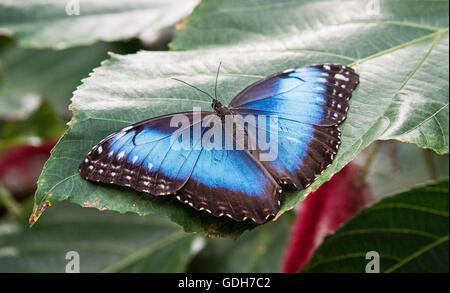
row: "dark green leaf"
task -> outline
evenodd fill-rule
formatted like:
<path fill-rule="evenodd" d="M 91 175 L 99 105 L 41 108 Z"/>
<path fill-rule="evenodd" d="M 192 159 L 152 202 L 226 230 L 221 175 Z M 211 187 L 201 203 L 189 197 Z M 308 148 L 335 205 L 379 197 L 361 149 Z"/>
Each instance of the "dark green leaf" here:
<path fill-rule="evenodd" d="M 92 209 L 77 207 L 73 205 L 61 204 L 58 208 L 52 209 L 44 219 L 32 229 L 27 226 L 25 217 L 0 221 L 0 272 L 65 272 L 67 261 L 65 257 L 67 252 L 74 251 L 79 252 L 81 272 L 184 272 L 188 263 L 192 258 L 203 246 L 204 239 L 199 236 L 189 235 L 181 231 L 179 227 L 159 216 L 140 217 L 132 214 L 122 215 L 106 211 L 102 212 Z"/>
<path fill-rule="evenodd" d="M 367 252 L 376 251 L 380 257 L 380 272 L 449 272 L 449 199 L 448 180 L 441 183 L 416 189 L 387 198 L 364 210 L 341 228 L 333 236 L 328 236 L 316 252 L 304 271 L 309 272 L 365 272 L 366 264 L 370 261 L 365 258 Z"/>

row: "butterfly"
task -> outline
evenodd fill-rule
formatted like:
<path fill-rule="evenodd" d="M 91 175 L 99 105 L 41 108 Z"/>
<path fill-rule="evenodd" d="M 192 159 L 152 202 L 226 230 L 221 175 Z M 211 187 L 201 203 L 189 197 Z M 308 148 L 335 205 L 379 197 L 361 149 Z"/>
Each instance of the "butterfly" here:
<path fill-rule="evenodd" d="M 194 112 L 177 113 L 151 118 L 124 128 L 108 136 L 93 147 L 79 166 L 80 175 L 86 180 L 130 187 L 138 191 L 157 196 L 172 196 L 198 210 L 204 210 L 217 217 L 227 216 L 237 221 L 251 220 L 258 224 L 264 223 L 279 212 L 281 187 L 290 185 L 299 190 L 307 188 L 317 176 L 331 164 L 340 144 L 341 133 L 338 127 L 346 117 L 352 92 L 359 84 L 359 76 L 351 67 L 335 64 L 322 64 L 290 69 L 269 76 L 250 85 L 238 94 L 226 108 L 216 97 L 211 97 L 213 111 L 202 111 L 199 119 Z M 269 160 L 262 160 L 263 149 L 255 146 L 257 139 L 255 132 L 270 122 L 271 117 L 277 117 L 277 124 L 261 132 L 271 135 L 276 132 L 276 156 Z M 211 146 L 211 140 L 205 138 L 210 130 L 213 120 L 221 124 L 220 136 L 237 147 L 230 149 Z M 238 137 L 236 127 L 226 127 L 225 116 L 236 120 L 246 115 L 264 116 L 269 118 L 242 124 L 244 140 Z M 180 127 L 175 129 L 171 123 L 178 116 L 183 116 L 186 122 L 182 132 L 195 135 L 187 135 L 188 148 L 174 147 L 179 143 Z M 225 144 L 218 139 L 220 147 Z"/>

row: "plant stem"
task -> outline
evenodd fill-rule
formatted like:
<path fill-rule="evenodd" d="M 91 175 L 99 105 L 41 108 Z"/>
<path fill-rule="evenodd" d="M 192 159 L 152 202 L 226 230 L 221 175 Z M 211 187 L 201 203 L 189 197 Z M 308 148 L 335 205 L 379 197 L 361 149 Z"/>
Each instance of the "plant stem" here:
<path fill-rule="evenodd" d="M 22 215 L 24 211 L 22 207 L 19 202 L 16 201 L 14 197 L 10 194 L 10 192 L 0 184 L 0 205 L 2 205 L 10 212 L 16 215 Z"/>
<path fill-rule="evenodd" d="M 368 153 L 366 159 L 364 163 L 361 167 L 361 170 L 355 182 L 356 186 L 360 186 L 365 183 L 366 179 L 367 176 L 378 151 L 379 147 L 379 143 L 380 142 L 376 141 L 370 145 L 368 149 Z"/>
<path fill-rule="evenodd" d="M 434 181 L 438 181 L 438 175 L 436 169 L 436 165 L 433 159 L 433 151 L 428 149 L 423 149 L 423 154 L 425 162 L 430 178 Z"/>

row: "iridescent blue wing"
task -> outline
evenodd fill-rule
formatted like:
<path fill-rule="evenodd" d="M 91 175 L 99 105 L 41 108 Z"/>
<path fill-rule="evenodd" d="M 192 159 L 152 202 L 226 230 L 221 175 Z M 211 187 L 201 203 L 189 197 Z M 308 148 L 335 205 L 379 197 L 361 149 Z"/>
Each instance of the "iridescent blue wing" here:
<path fill-rule="evenodd" d="M 245 150 L 225 150 L 225 129 L 222 127 L 223 145 L 218 148 L 213 147 L 210 140 L 201 142 L 210 127 L 204 120 L 212 117 L 210 112 L 202 112 L 202 123 L 194 122 L 193 113 L 182 113 L 190 119 L 187 131 L 191 134 L 188 148 L 173 147 L 177 140 L 173 138 L 175 128 L 169 127 L 172 117 L 181 113 L 153 118 L 125 128 L 107 137 L 91 150 L 80 165 L 80 171 L 83 178 L 92 181 L 126 186 L 155 195 L 175 194 L 179 200 L 199 210 L 204 210 L 216 216 L 228 216 L 238 221 L 251 219 L 257 223 L 264 223 L 270 215 L 274 215 L 278 212 L 280 187 L 262 165 Z M 194 127 L 199 127 L 199 136 L 194 135 Z"/>
<path fill-rule="evenodd" d="M 193 119 L 192 112 L 188 112 L 157 117 L 137 123 L 112 134 L 93 147 L 84 159 L 79 168 L 82 177 L 87 180 L 131 187 L 139 191 L 147 192 L 156 195 L 164 195 L 176 192 L 185 184 L 190 175 L 199 155 L 200 151 L 193 148 L 189 149 L 180 148 L 176 150 L 172 147 L 175 142 L 173 136 L 178 127 L 170 127 L 170 121 L 176 115 L 184 115 L 190 119 L 188 128 L 193 128 Z M 193 141 L 194 137 L 190 136 L 190 144 L 196 145 L 200 141 Z"/>
<path fill-rule="evenodd" d="M 300 190 L 310 185 L 317 174 L 321 173 L 332 161 L 340 143 L 340 132 L 338 126 L 346 117 L 350 97 L 359 82 L 359 76 L 350 68 L 342 65 L 326 64 L 288 70 L 268 77 L 251 85 L 245 89 L 231 101 L 230 106 L 234 114 L 247 115 L 268 115 L 277 117 L 279 125 L 277 133 L 278 137 L 278 155 L 275 160 L 261 162 L 278 182 L 284 184 L 293 184 Z M 259 156 L 257 151 L 254 155 Z"/>
<path fill-rule="evenodd" d="M 212 147 L 210 140 L 203 141 L 203 146 L 196 165 L 189 179 L 185 185 L 177 194 L 177 198 L 181 201 L 189 204 L 199 210 L 205 210 L 217 216 L 227 216 L 238 221 L 250 219 L 259 224 L 264 223 L 270 216 L 274 216 L 278 213 L 280 204 L 279 199 L 281 188 L 260 162 L 255 159 L 244 147 L 238 148 L 234 132 L 222 127 L 222 142 L 219 148 Z M 233 142 L 233 149 L 226 145 L 227 139 Z"/>

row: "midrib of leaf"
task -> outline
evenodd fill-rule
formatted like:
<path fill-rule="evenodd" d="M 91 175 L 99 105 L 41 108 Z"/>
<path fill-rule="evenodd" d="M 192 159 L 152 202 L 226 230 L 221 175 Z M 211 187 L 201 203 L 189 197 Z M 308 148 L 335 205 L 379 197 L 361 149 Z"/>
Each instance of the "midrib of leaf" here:
<path fill-rule="evenodd" d="M 355 62 L 358 59 L 344 55 L 332 53 L 330 52 L 319 51 L 308 49 L 302 49 L 298 48 L 300 49 L 296 49 L 276 50 L 272 50 L 269 52 L 275 52 L 273 53 L 282 52 L 292 52 L 305 53 L 314 54 L 332 57 L 335 57 Z M 264 78 L 266 76 L 261 76 L 261 78 Z"/>
<path fill-rule="evenodd" d="M 185 233 L 181 231 L 177 231 L 154 243 L 152 243 L 148 246 L 142 248 L 114 263 L 108 266 L 101 271 L 103 273 L 110 273 L 119 272 L 125 268 L 149 256 L 159 249 L 172 243 L 184 237 L 187 237 Z"/>
<path fill-rule="evenodd" d="M 397 262 L 396 264 L 386 270 L 385 273 L 390 273 L 417 257 L 431 249 L 436 246 L 448 240 L 449 236 L 448 235 L 438 238 L 434 237 L 436 240 L 413 253 L 407 257 L 403 259 L 396 257 L 388 255 L 383 254 L 381 258 L 387 259 L 391 259 Z M 367 252 L 362 252 L 360 253 L 355 253 L 345 254 L 338 256 L 323 259 L 311 265 L 308 265 L 308 270 L 323 264 L 341 261 L 347 259 L 356 258 L 360 258 L 365 257 Z M 352 233 L 347 233 L 348 236 Z M 425 236 L 424 234 L 420 236 Z"/>
<path fill-rule="evenodd" d="M 58 182 L 52 187 L 51 187 L 49 191 L 45 193 L 49 194 L 59 185 L 64 182 L 78 175 L 78 172 L 75 173 L 63 179 Z"/>
<path fill-rule="evenodd" d="M 449 217 L 449 213 L 447 212 L 434 209 L 415 205 L 407 204 L 393 203 L 395 204 L 385 204 L 378 206 L 372 208 L 366 211 L 367 212 L 378 210 L 394 208 L 399 208 L 413 210 L 424 212 L 436 215 L 447 217 Z"/>
<path fill-rule="evenodd" d="M 368 24 L 366 23 L 384 24 L 391 25 L 409 27 L 423 29 L 425 30 L 438 31 L 442 29 L 441 27 L 428 26 L 420 24 L 413 23 L 407 22 L 394 21 L 376 20 L 357 20 L 352 22 L 348 24 L 363 23 Z"/>
<path fill-rule="evenodd" d="M 447 107 L 449 106 L 449 102 L 446 103 L 446 104 L 434 113 L 432 115 L 421 122 L 416 126 L 407 131 L 406 131 L 401 134 L 406 134 L 411 132 L 418 128 L 425 123 L 431 119 L 436 118 L 434 117 Z M 441 126 L 439 121 L 437 119 L 436 122 L 438 124 L 442 134 L 445 138 L 445 134 Z"/>
<path fill-rule="evenodd" d="M 428 57 L 429 57 L 439 40 L 441 39 L 444 32 L 440 33 L 438 31 L 436 36 L 435 36 L 432 44 L 430 48 L 421 60 L 414 69 L 408 76 L 399 89 L 395 94 L 393 99 L 395 99 L 399 94 L 402 89 L 407 85 L 409 81 L 420 68 Z M 422 121 L 416 126 L 409 130 L 403 133 L 404 134 L 405 134 L 409 133 L 418 128 L 426 122 L 434 117 L 441 111 L 446 108 L 449 104 L 448 102 L 447 104 L 442 107 L 437 111 L 434 113 L 429 117 Z M 443 132 L 442 128 L 439 123 L 440 122 L 436 122 L 438 123 L 442 133 L 442 136 L 445 137 L 445 133 Z M 448 32 L 448 27 L 447 29 L 442 31 Z M 422 136 L 426 139 L 426 135 Z M 384 113 L 383 116 L 384 118 Z"/>
<path fill-rule="evenodd" d="M 291 2 L 275 3 L 265 4 L 261 4 L 243 7 L 233 8 L 220 9 L 208 14 L 209 16 L 214 15 L 227 13 L 234 12 L 232 13 L 241 12 L 245 12 L 252 11 L 250 12 L 261 11 L 267 11 L 273 9 L 286 9 L 293 6 L 298 8 L 299 2 L 297 1 L 289 1 Z M 431 1 L 427 1 L 430 2 L 447 2 L 447 0 L 433 0 Z M 321 0 L 323 1 L 316 1 L 314 4 L 322 2 L 327 2 L 329 1 L 325 1 Z M 426 26 L 422 26 L 428 28 L 433 28 Z M 409 1 L 412 2 L 416 2 L 414 1 Z"/>
<path fill-rule="evenodd" d="M 443 28 L 438 30 L 434 32 L 406 42 L 400 44 L 385 50 L 376 53 L 363 58 L 359 59 L 352 63 L 348 64 L 348 66 L 353 67 L 357 65 L 367 61 L 387 54 L 416 44 L 430 38 L 438 38 L 449 31 L 449 30 L 448 26 L 447 28 Z"/>
<path fill-rule="evenodd" d="M 409 229 L 391 228 L 371 228 L 369 229 L 357 229 L 346 232 L 340 232 L 342 233 L 336 235 L 335 237 L 337 238 L 342 236 L 359 235 L 363 234 L 382 233 L 391 233 L 406 234 L 418 236 L 421 236 L 434 239 L 438 239 L 440 237 L 437 235 L 425 232 L 418 230 Z"/>
<path fill-rule="evenodd" d="M 363 252 L 358 252 L 340 255 L 334 257 L 326 258 L 315 263 L 311 265 L 308 265 L 307 268 L 309 270 L 323 264 L 336 262 L 340 262 L 343 260 L 351 259 L 356 258 L 358 259 L 366 257 L 367 251 Z M 385 259 L 391 259 L 398 262 L 400 261 L 400 258 L 394 256 L 382 254 L 381 256 Z"/>
<path fill-rule="evenodd" d="M 296 1 L 293 1 L 289 2 L 278 3 L 264 4 L 266 5 L 261 4 L 244 7 L 233 8 L 221 9 L 209 14 L 210 15 L 221 14 L 231 12 L 244 12 L 251 11 L 253 12 L 257 10 L 266 10 L 276 8 L 282 8 L 284 9 L 293 6 L 297 7 L 299 3 Z"/>
<path fill-rule="evenodd" d="M 433 242 L 426 246 L 418 250 L 412 254 L 402 260 L 398 263 L 389 268 L 384 272 L 386 273 L 390 273 L 398 269 L 409 262 L 435 247 L 440 244 L 443 243 L 449 239 L 449 235 L 446 235 L 442 237 Z"/>

